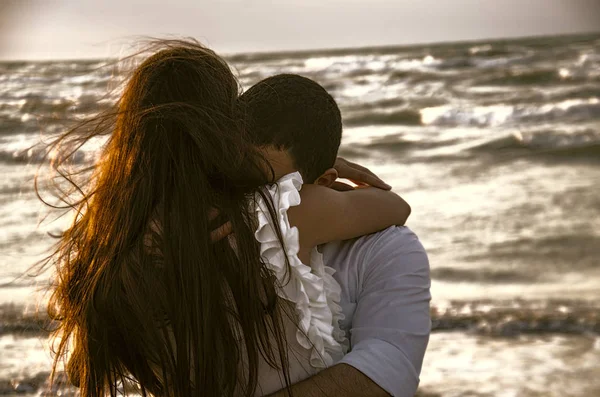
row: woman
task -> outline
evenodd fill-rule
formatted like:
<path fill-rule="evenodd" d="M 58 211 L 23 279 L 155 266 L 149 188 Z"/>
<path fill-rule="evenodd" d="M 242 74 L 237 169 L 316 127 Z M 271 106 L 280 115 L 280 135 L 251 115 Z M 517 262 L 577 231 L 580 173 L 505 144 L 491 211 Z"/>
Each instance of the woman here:
<path fill-rule="evenodd" d="M 171 41 L 158 43 L 160 51 L 146 60 L 131 76 L 115 109 L 81 125 L 59 139 L 55 147 L 61 154 L 54 161 L 58 169 L 67 164 L 74 148 L 96 136 L 110 134 L 102 155 L 87 184 L 80 186 L 83 198 L 69 204 L 79 213 L 72 225 L 61 237 L 49 261 L 57 267 L 56 285 L 49 306 L 51 317 L 58 321 L 58 343 L 55 370 L 60 357 L 69 358 L 67 369 L 71 380 L 85 396 L 116 395 L 118 386 L 133 377 L 139 384 L 142 394 L 185 396 L 210 396 L 233 395 L 234 390 L 248 396 L 253 395 L 256 384 L 259 354 L 270 363 L 285 369 L 285 336 L 273 278 L 261 261 L 254 236 L 253 215 L 248 205 L 248 196 L 259 192 L 269 179 L 264 171 L 269 167 L 258 151 L 247 143 L 236 109 L 238 85 L 227 64 L 210 50 L 191 42 Z M 230 222 L 235 238 L 235 250 L 224 240 L 212 244 L 210 234 L 214 227 L 206 215 L 216 210 Z M 245 382 L 239 382 L 240 338 L 242 334 L 248 370 Z M 63 174 L 76 186 L 77 176 Z M 274 355 L 270 336 L 281 354 Z M 202 384 L 201 393 L 195 386 Z"/>
<path fill-rule="evenodd" d="M 71 382 L 80 387 L 83 396 L 117 396 L 121 387 L 137 387 L 142 395 L 171 396 L 252 396 L 281 373 L 286 386 L 312 373 L 301 366 L 314 358 L 306 348 L 313 335 L 306 327 L 307 339 L 293 340 L 297 326 L 306 319 L 282 293 L 285 282 L 261 256 L 262 248 L 255 238 L 261 218 L 261 228 L 270 222 L 274 243 L 284 251 L 286 244 L 281 231 L 292 229 L 274 203 L 278 189 L 264 189 L 280 173 L 272 167 L 262 151 L 250 144 L 237 108 L 238 84 L 226 63 L 213 52 L 194 42 L 166 41 L 151 48 L 154 53 L 133 71 L 114 109 L 80 125 L 55 142 L 55 166 L 75 189 L 62 196 L 77 213 L 73 223 L 62 235 L 48 263 L 57 266 L 56 284 L 49 305 L 50 316 L 58 322 L 55 370 L 61 357 L 68 360 L 67 369 Z M 353 206 L 347 197 L 357 197 L 359 202 L 390 215 L 358 222 L 356 230 L 343 230 L 344 239 L 403 223 L 407 215 L 403 200 L 389 192 L 364 192 L 344 196 L 344 205 Z M 110 135 L 91 176 L 82 185 L 81 174 L 70 174 L 63 170 L 76 149 L 98 135 Z M 319 210 L 330 214 L 342 205 L 318 197 L 329 189 L 315 186 L 307 190 L 316 206 L 331 205 Z M 301 178 L 297 172 L 284 177 L 287 198 L 293 196 L 298 206 Z M 294 253 L 294 267 L 283 254 L 286 269 L 299 269 L 309 279 L 315 279 Z M 214 234 L 226 219 L 229 231 Z M 335 224 L 319 227 L 320 233 Z M 298 240 L 297 233 L 286 234 Z"/>

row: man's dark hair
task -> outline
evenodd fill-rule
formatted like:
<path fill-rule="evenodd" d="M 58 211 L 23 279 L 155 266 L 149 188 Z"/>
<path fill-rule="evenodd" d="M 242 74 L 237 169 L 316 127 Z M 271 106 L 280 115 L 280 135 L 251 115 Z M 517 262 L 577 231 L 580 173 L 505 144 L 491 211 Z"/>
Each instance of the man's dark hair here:
<path fill-rule="evenodd" d="M 320 85 L 309 78 L 292 74 L 280 74 L 263 80 L 253 86 L 240 97 L 240 102 L 246 114 L 247 126 L 255 144 L 262 146 L 273 146 L 279 149 L 289 150 L 295 165 L 308 183 L 312 183 L 326 170 L 334 165 L 338 150 L 341 142 L 342 126 L 340 110 L 332 96 Z"/>

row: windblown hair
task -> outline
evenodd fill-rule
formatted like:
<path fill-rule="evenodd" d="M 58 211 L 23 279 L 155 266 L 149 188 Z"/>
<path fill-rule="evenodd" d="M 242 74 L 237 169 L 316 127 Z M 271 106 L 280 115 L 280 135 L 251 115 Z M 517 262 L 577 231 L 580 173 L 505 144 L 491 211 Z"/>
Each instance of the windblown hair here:
<path fill-rule="evenodd" d="M 262 261 L 254 234 L 256 224 L 250 203 L 257 193 L 273 205 L 261 188 L 273 178 L 272 169 L 248 139 L 238 107 L 239 85 L 225 62 L 213 52 L 192 41 L 156 41 L 150 48 L 152 54 L 133 70 L 114 108 L 86 121 L 61 136 L 51 147 L 55 155 L 53 167 L 73 188 L 59 194 L 76 215 L 70 227 L 61 235 L 46 264 L 56 266 L 56 276 L 48 311 L 57 326 L 54 371 L 65 358 L 68 376 L 84 396 L 115 396 L 131 385 L 142 394 L 168 397 L 255 395 L 259 355 L 274 368 L 283 369 L 287 386 L 289 382 L 282 306 L 276 296 L 276 280 Z M 98 136 L 108 137 L 97 163 L 86 173 L 68 171 L 68 165 L 79 147 Z M 232 222 L 233 235 L 216 242 L 211 241 L 211 232 L 224 221 Z M 218 212 L 217 221 L 211 221 L 209 214 Z"/>
<path fill-rule="evenodd" d="M 253 86 L 240 96 L 240 104 L 245 111 L 248 122 L 248 129 L 255 143 L 260 146 L 273 146 L 279 149 L 289 150 L 297 168 L 301 171 L 306 182 L 312 183 L 329 168 L 333 167 L 341 141 L 342 133 L 342 123 L 340 110 L 333 97 L 318 83 L 308 78 L 293 74 L 280 74 L 264 79 Z"/>

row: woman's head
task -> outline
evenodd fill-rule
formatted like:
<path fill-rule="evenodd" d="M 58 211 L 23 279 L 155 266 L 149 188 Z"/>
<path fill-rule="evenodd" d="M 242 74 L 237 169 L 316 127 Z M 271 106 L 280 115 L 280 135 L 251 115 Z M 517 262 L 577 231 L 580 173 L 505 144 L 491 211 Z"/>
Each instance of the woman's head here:
<path fill-rule="evenodd" d="M 176 163 L 186 161 L 185 155 L 195 156 L 192 163 L 187 165 L 197 167 L 201 175 L 206 175 L 210 186 L 217 188 L 246 186 L 249 179 L 255 184 L 262 175 L 252 172 L 257 170 L 244 162 L 255 160 L 253 148 L 247 145 L 236 105 L 238 93 L 238 84 L 226 63 L 213 52 L 199 45 L 186 42 L 177 41 L 168 43 L 166 47 L 153 54 L 134 70 L 119 101 L 116 128 L 112 134 L 106 154 L 109 160 L 112 155 L 117 160 L 114 172 L 123 171 L 122 165 L 141 160 L 148 162 L 143 168 L 156 162 L 151 160 L 164 157 Z M 180 144 L 186 153 L 174 153 L 173 144 Z M 231 179 L 224 185 L 223 176 Z M 241 145 L 239 150 L 231 150 L 237 145 Z M 161 167 L 166 164 L 154 164 Z"/>
<path fill-rule="evenodd" d="M 262 355 L 270 365 L 285 367 L 285 343 L 274 279 L 260 259 L 249 201 L 270 178 L 263 171 L 269 167 L 247 138 L 237 107 L 238 84 L 225 62 L 213 52 L 196 43 L 185 41 L 163 41 L 152 44 L 153 53 L 133 71 L 114 110 L 83 123 L 56 141 L 59 154 L 54 166 L 61 170 L 76 147 L 98 135 L 109 135 L 99 160 L 88 180 L 81 181 L 63 173 L 83 199 L 69 202 L 69 192 L 62 196 L 77 213 L 74 223 L 61 235 L 49 262 L 57 266 L 56 284 L 48 310 L 58 324 L 58 357 L 67 356 L 69 377 L 89 396 L 116 395 L 118 386 L 129 378 L 145 393 L 167 396 L 219 396 L 241 391 L 246 395 L 254 395 L 258 356 Z M 215 210 L 232 225 L 235 244 L 229 244 L 230 239 L 214 243 L 209 238 L 214 226 L 207 215 Z M 274 339 L 281 353 L 277 358 L 270 347 Z M 249 368 L 241 368 L 239 361 L 247 362 Z"/>

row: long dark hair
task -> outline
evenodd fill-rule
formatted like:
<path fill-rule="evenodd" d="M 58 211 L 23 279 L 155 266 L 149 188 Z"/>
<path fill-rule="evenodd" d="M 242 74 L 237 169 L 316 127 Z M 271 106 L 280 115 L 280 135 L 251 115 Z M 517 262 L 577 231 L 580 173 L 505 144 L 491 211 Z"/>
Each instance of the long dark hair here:
<path fill-rule="evenodd" d="M 62 183 L 59 195 L 76 216 L 70 227 L 61 235 L 46 264 L 56 266 L 56 277 L 47 311 L 56 322 L 55 372 L 64 357 L 70 381 L 87 397 L 123 394 L 122 386 L 133 385 L 142 395 L 173 396 L 208 396 L 255 395 L 260 355 L 272 367 L 282 369 L 289 386 L 283 317 L 286 313 L 276 295 L 276 280 L 260 258 L 251 203 L 257 193 L 268 199 L 260 188 L 273 179 L 272 169 L 246 136 L 243 120 L 237 108 L 238 84 L 225 61 L 195 41 L 154 41 L 150 47 L 152 54 L 133 70 L 115 107 L 76 126 L 52 144 L 53 166 L 70 190 Z M 78 147 L 103 134 L 108 138 L 95 165 L 80 172 L 68 169 Z M 218 219 L 231 222 L 233 235 L 218 242 L 211 241 L 210 232 L 221 223 L 209 221 L 210 213 L 219 213 Z"/>

